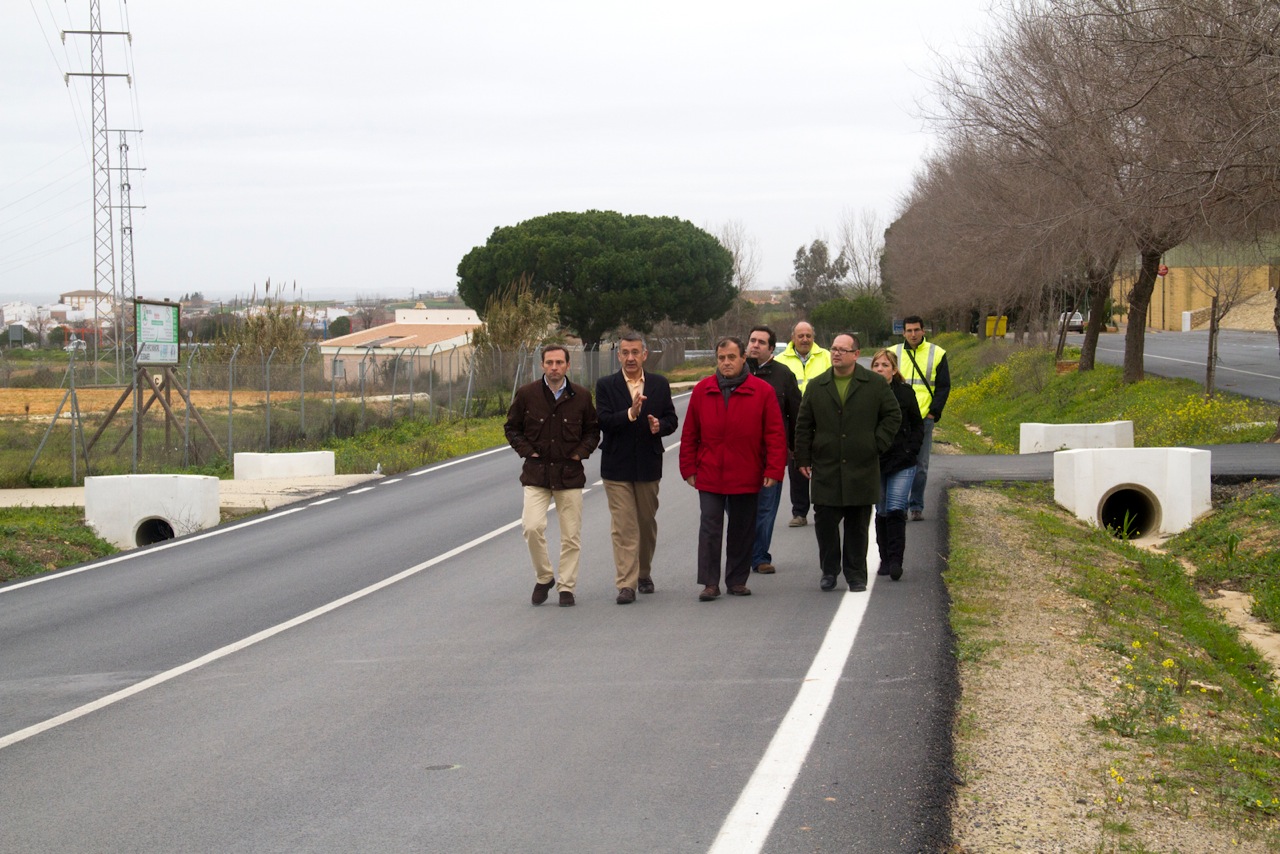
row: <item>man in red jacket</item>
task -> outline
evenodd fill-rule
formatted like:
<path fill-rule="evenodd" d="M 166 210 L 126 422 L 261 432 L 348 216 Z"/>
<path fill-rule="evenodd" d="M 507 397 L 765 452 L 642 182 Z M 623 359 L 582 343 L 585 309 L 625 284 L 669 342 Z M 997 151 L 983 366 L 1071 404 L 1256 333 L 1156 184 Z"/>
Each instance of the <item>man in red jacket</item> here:
<path fill-rule="evenodd" d="M 719 596 L 721 545 L 724 538 L 726 511 L 728 517 L 725 580 L 729 595 L 751 595 L 745 583 L 749 576 L 759 490 L 778 483 L 785 473 L 787 452 L 785 430 L 773 387 L 746 371 L 745 348 L 740 340 L 729 336 L 716 343 L 717 373 L 699 382 L 693 390 L 684 423 L 680 452 L 680 476 L 699 491 L 700 519 L 698 553 L 698 582 L 704 586 L 699 601 L 711 601 Z"/>

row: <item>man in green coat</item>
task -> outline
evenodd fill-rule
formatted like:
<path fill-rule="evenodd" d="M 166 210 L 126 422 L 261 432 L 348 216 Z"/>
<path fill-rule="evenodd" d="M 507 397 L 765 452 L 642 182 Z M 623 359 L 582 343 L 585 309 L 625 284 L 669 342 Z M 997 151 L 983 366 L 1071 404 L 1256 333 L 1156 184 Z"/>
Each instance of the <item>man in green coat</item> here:
<path fill-rule="evenodd" d="M 890 385 L 875 373 L 857 364 L 860 346 L 856 336 L 844 333 L 837 335 L 829 348 L 832 368 L 809 381 L 800 406 L 795 439 L 795 456 L 799 472 L 810 481 L 822 577 L 820 586 L 823 591 L 834 590 L 837 576 L 842 571 L 851 592 L 866 591 L 870 520 L 873 507 L 880 497 L 879 455 L 891 445 L 903 417 Z M 842 521 L 845 529 L 842 549 L 840 531 Z"/>

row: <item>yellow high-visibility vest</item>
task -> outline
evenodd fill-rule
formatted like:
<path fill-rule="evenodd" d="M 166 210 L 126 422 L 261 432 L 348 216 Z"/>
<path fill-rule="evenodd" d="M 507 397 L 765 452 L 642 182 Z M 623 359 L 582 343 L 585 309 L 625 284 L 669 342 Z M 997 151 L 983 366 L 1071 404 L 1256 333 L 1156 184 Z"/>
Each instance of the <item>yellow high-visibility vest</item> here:
<path fill-rule="evenodd" d="M 945 349 L 922 340 L 921 344 L 913 351 L 906 349 L 902 342 L 890 348 L 898 359 L 898 368 L 904 379 L 913 388 L 922 417 L 928 417 L 934 396 L 933 391 L 936 385 L 937 366 L 945 355 Z"/>

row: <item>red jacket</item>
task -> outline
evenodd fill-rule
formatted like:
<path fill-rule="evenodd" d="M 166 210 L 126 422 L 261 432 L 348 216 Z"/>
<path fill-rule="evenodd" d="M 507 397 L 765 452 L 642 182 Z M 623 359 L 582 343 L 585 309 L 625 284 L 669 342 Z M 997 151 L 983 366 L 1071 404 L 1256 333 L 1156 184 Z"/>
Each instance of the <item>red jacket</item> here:
<path fill-rule="evenodd" d="M 759 492 L 766 476 L 779 482 L 785 475 L 787 454 L 786 436 L 774 389 L 764 380 L 750 376 L 731 393 L 727 404 L 714 375 L 699 382 L 693 389 L 684 422 L 679 458 L 681 478 L 696 477 L 695 487 L 699 490 L 721 494 L 742 494 Z"/>

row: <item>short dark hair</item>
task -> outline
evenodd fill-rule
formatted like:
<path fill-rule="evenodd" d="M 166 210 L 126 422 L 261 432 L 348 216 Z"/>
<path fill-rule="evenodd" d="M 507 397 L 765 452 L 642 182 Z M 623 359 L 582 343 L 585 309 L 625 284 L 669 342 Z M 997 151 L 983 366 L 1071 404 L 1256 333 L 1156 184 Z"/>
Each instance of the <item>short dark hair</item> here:
<path fill-rule="evenodd" d="M 570 357 L 568 349 L 564 345 L 551 343 L 553 344 L 545 344 L 542 349 L 540 361 L 545 361 L 547 353 L 559 350 L 564 353 L 564 356 L 566 363 L 570 363 Z"/>
<path fill-rule="evenodd" d="M 731 343 L 737 347 L 740 356 L 745 355 L 745 348 L 741 339 L 734 336 L 726 336 L 719 339 L 716 343 L 715 350 L 718 355 L 718 351 Z"/>
<path fill-rule="evenodd" d="M 846 336 L 851 338 L 853 342 L 853 349 L 860 350 L 860 341 L 858 337 L 854 332 L 842 331 L 832 337 L 831 341 L 834 344 L 835 339 L 841 336 Z"/>
<path fill-rule="evenodd" d="M 765 325 L 758 325 L 751 328 L 750 332 L 753 333 L 759 331 L 767 334 L 770 348 L 776 348 L 777 340 L 775 332 L 769 327 Z"/>
<path fill-rule="evenodd" d="M 906 324 L 915 324 L 924 327 L 924 321 L 922 317 L 918 315 L 909 315 L 903 319 L 904 328 Z"/>
<path fill-rule="evenodd" d="M 647 349 L 647 345 L 642 334 L 631 330 L 625 330 L 619 334 L 618 339 L 620 345 L 623 342 L 639 342 L 643 349 Z"/>

